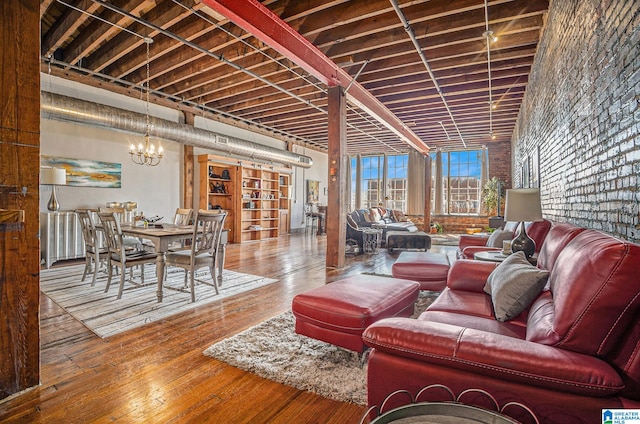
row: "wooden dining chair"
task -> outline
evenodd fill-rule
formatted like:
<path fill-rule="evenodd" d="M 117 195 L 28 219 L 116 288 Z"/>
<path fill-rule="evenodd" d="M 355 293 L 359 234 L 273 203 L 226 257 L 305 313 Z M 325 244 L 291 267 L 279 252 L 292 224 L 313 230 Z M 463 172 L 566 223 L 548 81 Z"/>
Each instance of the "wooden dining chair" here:
<path fill-rule="evenodd" d="M 101 221 L 107 243 L 108 253 L 108 279 L 104 292 L 108 292 L 111 283 L 113 267 L 120 267 L 120 277 L 119 288 L 117 298 L 120 299 L 123 292 L 126 275 L 126 269 L 140 265 L 140 269 L 141 275 L 139 284 L 133 280 L 133 274 L 130 275 L 129 281 L 133 284 L 139 286 L 144 285 L 144 264 L 149 263 L 155 263 L 157 258 L 157 253 L 144 250 L 127 250 L 123 243 L 123 235 L 119 221 L 114 213 L 99 212 L 98 215 Z"/>
<path fill-rule="evenodd" d="M 193 211 L 192 209 L 184 208 L 177 208 L 174 217 L 174 225 L 182 226 L 186 226 L 191 224 L 191 222 Z M 169 247 L 168 251 L 176 251 L 181 250 L 186 248 L 190 245 L 190 241 L 185 240 L 181 240 L 172 243 Z"/>
<path fill-rule="evenodd" d="M 122 223 L 124 219 L 124 215 L 125 211 L 124 207 L 114 207 L 110 208 L 104 207 L 99 207 L 98 212 L 101 213 L 113 213 L 119 223 Z M 126 249 L 140 249 L 144 248 L 143 241 L 137 238 L 128 236 L 123 236 L 123 242 Z"/>
<path fill-rule="evenodd" d="M 177 208 L 174 217 L 174 224 L 182 226 L 189 225 L 191 222 L 193 211 L 192 209 L 184 208 Z"/>
<path fill-rule="evenodd" d="M 224 223 L 227 213 L 215 211 L 200 210 L 196 215 L 191 248 L 192 249 L 166 253 L 166 265 L 183 268 L 185 271 L 185 288 L 189 277 L 190 285 L 191 301 L 195 303 L 195 281 L 215 287 L 216 294 L 219 294 L 216 275 L 216 258 Z M 211 274 L 212 283 L 195 278 L 195 271 L 204 267 L 208 267 Z"/>
<path fill-rule="evenodd" d="M 100 245 L 97 230 L 90 211 L 86 209 L 80 209 L 75 211 L 78 216 L 82 231 L 85 247 L 85 267 L 81 281 L 84 281 L 88 273 L 93 269 L 93 276 L 91 286 L 95 285 L 97 275 L 99 271 L 100 263 L 108 260 L 108 249 L 105 247 Z"/>

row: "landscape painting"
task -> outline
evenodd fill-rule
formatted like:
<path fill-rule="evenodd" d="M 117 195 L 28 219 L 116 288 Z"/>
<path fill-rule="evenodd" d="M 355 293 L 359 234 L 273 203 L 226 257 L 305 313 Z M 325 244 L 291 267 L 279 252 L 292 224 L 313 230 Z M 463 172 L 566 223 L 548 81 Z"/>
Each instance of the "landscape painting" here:
<path fill-rule="evenodd" d="M 62 168 L 66 170 L 67 186 L 99 187 L 102 188 L 121 188 L 121 163 L 115 163 L 81 159 L 65 158 L 41 155 L 41 167 L 49 167 Z"/>

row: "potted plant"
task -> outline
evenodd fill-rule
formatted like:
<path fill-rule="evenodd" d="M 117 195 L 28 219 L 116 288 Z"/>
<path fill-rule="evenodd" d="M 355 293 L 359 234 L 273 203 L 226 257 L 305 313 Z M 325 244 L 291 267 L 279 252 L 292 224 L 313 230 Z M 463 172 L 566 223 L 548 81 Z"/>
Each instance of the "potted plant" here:
<path fill-rule="evenodd" d="M 443 228 L 442 225 L 437 222 L 433 222 L 430 226 L 430 233 L 434 234 L 437 233 L 441 233 L 443 232 Z"/>
<path fill-rule="evenodd" d="M 488 215 L 501 216 L 500 212 L 504 206 L 505 196 L 505 183 L 496 177 L 491 177 L 484 185 L 482 189 L 482 202 Z"/>
<path fill-rule="evenodd" d="M 496 177 L 491 177 L 484 185 L 482 189 L 482 202 L 487 213 L 491 216 L 489 220 L 489 227 L 494 228 L 500 228 L 504 223 L 503 216 L 501 213 L 504 207 L 505 197 L 505 183 Z"/>

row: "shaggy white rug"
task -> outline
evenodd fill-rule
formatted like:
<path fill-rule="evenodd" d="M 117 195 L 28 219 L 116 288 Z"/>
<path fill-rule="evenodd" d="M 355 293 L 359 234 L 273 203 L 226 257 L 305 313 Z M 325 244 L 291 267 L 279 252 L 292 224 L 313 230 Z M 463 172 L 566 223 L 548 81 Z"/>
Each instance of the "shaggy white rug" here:
<path fill-rule="evenodd" d="M 203 284 L 196 285 L 196 302 L 192 303 L 189 292 L 167 289 L 163 289 L 163 302 L 157 303 L 157 282 L 154 265 L 145 267 L 145 286 L 139 287 L 125 282 L 125 288 L 121 299 L 117 299 L 119 276 L 113 276 L 109 291 L 105 294 L 106 274 L 100 273 L 95 285 L 91 286 L 92 275 L 88 275 L 85 281 L 81 281 L 84 265 L 75 265 L 42 270 L 40 274 L 40 288 L 43 293 L 102 339 L 184 311 L 274 283 L 278 280 L 224 269 L 222 284 L 219 288 L 219 295 L 216 295 L 214 287 Z M 182 290 L 184 279 L 184 271 L 170 267 L 163 285 Z M 197 273 L 199 279 L 211 281 L 210 273 L 206 267 Z M 134 276 L 139 276 L 139 271 L 135 270 Z"/>
<path fill-rule="evenodd" d="M 294 330 L 295 320 L 292 312 L 288 311 L 215 344 L 205 350 L 204 354 L 244 370 L 252 372 L 262 377 L 303 390 L 307 390 L 331 399 L 362 405 L 366 405 L 366 364 L 362 368 L 360 359 L 356 353 L 320 341 L 296 334 Z M 437 297 L 438 293 L 430 292 L 422 292 L 416 304 L 415 318 Z"/>

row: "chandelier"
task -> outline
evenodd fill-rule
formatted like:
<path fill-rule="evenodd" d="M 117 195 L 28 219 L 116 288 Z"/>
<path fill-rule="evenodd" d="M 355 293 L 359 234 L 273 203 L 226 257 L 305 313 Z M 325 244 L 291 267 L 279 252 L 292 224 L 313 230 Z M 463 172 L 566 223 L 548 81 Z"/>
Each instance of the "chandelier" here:
<path fill-rule="evenodd" d="M 144 41 L 146 45 L 146 98 L 146 126 L 144 140 L 145 140 L 144 145 L 141 141 L 137 146 L 132 143 L 129 147 L 129 151 L 132 161 L 139 165 L 157 166 L 163 158 L 163 148 L 158 142 L 158 148 L 150 141 L 150 117 L 149 113 L 150 77 L 150 70 L 149 66 L 150 60 L 149 44 L 153 42 L 153 39 L 145 36 Z"/>

